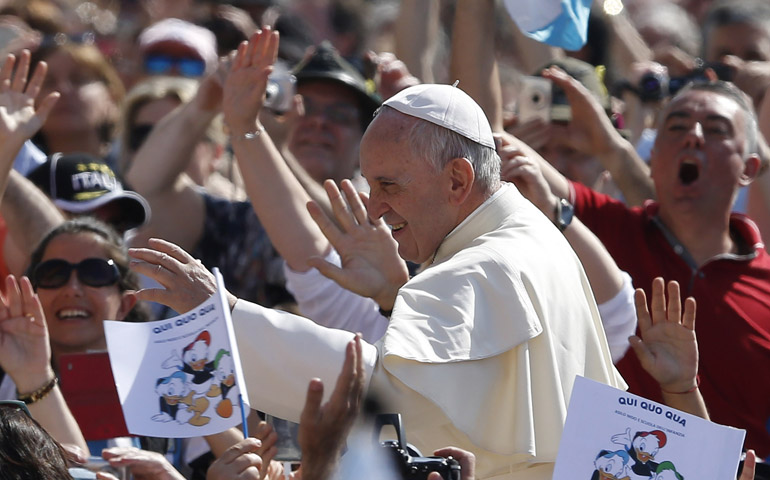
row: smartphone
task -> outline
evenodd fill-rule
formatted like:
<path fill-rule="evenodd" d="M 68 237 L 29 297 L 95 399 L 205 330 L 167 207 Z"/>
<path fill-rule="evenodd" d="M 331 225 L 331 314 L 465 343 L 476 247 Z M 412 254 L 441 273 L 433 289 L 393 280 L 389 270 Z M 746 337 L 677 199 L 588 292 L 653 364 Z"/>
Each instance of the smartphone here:
<path fill-rule="evenodd" d="M 521 78 L 521 86 L 519 92 L 517 103 L 517 112 L 519 124 L 525 123 L 535 118 L 540 118 L 545 124 L 550 123 L 551 117 L 552 93 L 552 82 L 545 78 L 534 76 L 525 76 Z"/>

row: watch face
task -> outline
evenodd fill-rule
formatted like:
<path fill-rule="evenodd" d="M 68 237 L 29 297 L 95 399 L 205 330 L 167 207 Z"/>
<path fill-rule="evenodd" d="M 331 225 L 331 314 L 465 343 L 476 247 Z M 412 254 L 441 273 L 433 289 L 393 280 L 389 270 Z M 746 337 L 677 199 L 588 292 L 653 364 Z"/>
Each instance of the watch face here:
<path fill-rule="evenodd" d="M 565 230 L 569 226 L 573 219 L 574 215 L 574 209 L 573 205 L 566 200 L 561 198 L 561 213 L 559 223 L 560 230 Z"/>

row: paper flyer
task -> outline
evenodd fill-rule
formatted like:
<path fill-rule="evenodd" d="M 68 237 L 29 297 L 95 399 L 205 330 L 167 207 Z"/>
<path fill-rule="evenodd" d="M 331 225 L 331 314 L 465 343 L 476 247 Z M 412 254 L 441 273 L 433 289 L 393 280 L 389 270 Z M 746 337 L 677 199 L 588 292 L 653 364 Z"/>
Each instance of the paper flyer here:
<path fill-rule="evenodd" d="M 220 273 L 215 269 L 218 288 L 217 293 L 194 309 L 175 317 L 154 322 L 136 323 L 105 321 L 105 333 L 112 368 L 127 427 L 132 434 L 168 438 L 194 437 L 219 433 L 241 423 L 239 395 L 243 398 L 244 408 L 248 408 L 248 401 L 239 358 L 229 310 Z"/>
<path fill-rule="evenodd" d="M 572 394 L 552 480 L 640 480 L 685 480 L 701 478 L 727 479 L 736 477 L 745 431 L 717 424 L 646 399 L 582 377 L 577 377 Z"/>

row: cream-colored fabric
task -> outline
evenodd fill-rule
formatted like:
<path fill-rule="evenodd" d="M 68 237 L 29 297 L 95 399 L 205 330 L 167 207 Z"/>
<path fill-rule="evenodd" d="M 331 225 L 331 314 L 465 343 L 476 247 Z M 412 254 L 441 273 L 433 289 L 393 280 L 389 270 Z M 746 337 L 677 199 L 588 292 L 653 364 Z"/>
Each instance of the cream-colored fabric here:
<path fill-rule="evenodd" d="M 612 362 L 592 292 L 579 260 L 558 230 L 511 185 L 499 196 L 486 203 L 444 240 L 433 264 L 401 289 L 381 349 L 382 366 L 387 372 L 439 407 L 455 428 L 466 435 L 474 447 L 472 451 L 498 454 L 497 462 L 508 461 L 511 465 L 554 462 L 575 375 L 580 375 L 618 387 L 625 387 Z M 490 473 L 502 465 L 480 465 L 482 472 Z"/>
<path fill-rule="evenodd" d="M 320 378 L 324 384 L 324 401 L 328 400 L 344 362 L 344 353 L 347 344 L 355 334 L 346 331 L 322 327 L 306 318 L 280 311 L 270 309 L 238 299 L 232 314 L 233 323 L 251 407 L 297 423 L 304 404 L 309 381 L 313 378 Z M 362 341 L 364 361 L 368 381 L 377 359 L 377 349 Z"/>
<path fill-rule="evenodd" d="M 433 265 L 408 282 L 399 293 L 388 330 L 377 346 L 365 345 L 365 358 L 371 389 L 376 391 L 403 417 L 408 439 L 427 455 L 440 446 L 455 445 L 474 452 L 477 458 L 477 478 L 550 479 L 575 375 L 580 375 L 624 389 L 625 385 L 614 369 L 590 287 L 578 259 L 557 229 L 510 185 L 481 206 L 444 240 Z M 327 396 L 341 367 L 344 349 L 352 334 L 319 326 L 306 319 L 239 301 L 232 315 L 252 406 L 286 419 L 297 419 L 303 405 L 308 379 L 317 376 L 325 380 Z"/>

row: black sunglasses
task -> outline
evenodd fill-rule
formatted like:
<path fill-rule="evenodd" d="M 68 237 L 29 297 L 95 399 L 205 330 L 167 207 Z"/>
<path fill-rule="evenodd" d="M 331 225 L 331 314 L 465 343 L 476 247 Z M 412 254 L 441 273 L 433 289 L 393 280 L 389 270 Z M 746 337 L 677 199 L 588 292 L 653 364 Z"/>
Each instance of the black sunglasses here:
<path fill-rule="evenodd" d="M 40 263 L 34 270 L 32 277 L 32 283 L 37 288 L 51 289 L 61 287 L 69 281 L 73 268 L 77 273 L 78 281 L 90 287 L 102 287 L 114 285 L 120 278 L 120 271 L 112 259 L 88 258 L 76 264 L 72 264 L 62 259 L 53 259 Z"/>

